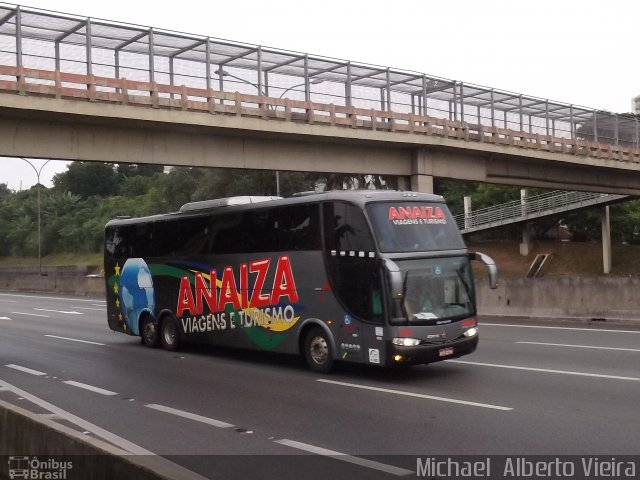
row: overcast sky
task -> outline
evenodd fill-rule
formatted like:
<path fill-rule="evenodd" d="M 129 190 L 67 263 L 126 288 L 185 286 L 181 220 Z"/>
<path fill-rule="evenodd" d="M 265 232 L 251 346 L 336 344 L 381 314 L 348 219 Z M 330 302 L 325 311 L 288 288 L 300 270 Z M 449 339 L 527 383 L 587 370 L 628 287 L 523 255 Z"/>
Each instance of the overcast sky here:
<path fill-rule="evenodd" d="M 588 107 L 619 112 L 630 112 L 631 98 L 640 94 L 640 50 L 639 46 L 640 2 L 636 0 L 519 0 L 459 0 L 455 1 L 409 0 L 321 0 L 254 0 L 214 1 L 182 0 L 178 2 L 115 0 L 104 1 L 54 0 L 27 0 L 24 5 L 62 12 L 243 42 L 426 73 L 442 77 Z M 0 183 L 7 183 L 11 189 L 26 188 L 35 182 L 35 172 L 22 160 L 3 161 Z M 48 186 L 54 173 L 65 170 L 65 163 L 52 161 L 44 167 L 41 181 Z"/>

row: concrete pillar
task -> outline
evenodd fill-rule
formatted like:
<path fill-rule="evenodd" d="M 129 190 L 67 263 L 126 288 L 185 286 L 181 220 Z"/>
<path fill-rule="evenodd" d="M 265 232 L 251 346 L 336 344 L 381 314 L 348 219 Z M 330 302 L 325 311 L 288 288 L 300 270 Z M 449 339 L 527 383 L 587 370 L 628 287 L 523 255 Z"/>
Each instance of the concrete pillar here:
<path fill-rule="evenodd" d="M 433 193 L 433 177 L 429 175 L 413 174 L 411 177 L 411 191 L 425 193 Z"/>
<path fill-rule="evenodd" d="M 410 190 L 411 186 L 410 178 L 406 176 L 398 176 L 397 179 L 397 187 L 398 191 L 406 191 Z"/>
<path fill-rule="evenodd" d="M 433 171 L 432 159 L 428 150 L 422 148 L 415 151 L 412 158 L 411 179 L 411 190 L 414 191 L 424 193 L 433 193 L 433 180 L 432 169 Z"/>
<path fill-rule="evenodd" d="M 612 263 L 611 252 L 610 217 L 609 206 L 605 206 L 602 211 L 601 216 L 602 243 L 603 255 L 603 273 L 608 275 L 611 271 L 611 267 Z"/>
<path fill-rule="evenodd" d="M 466 195 L 463 199 L 464 203 L 464 226 L 465 228 L 469 228 L 472 226 L 472 222 L 470 217 L 471 213 L 471 197 Z"/>
<path fill-rule="evenodd" d="M 523 256 L 528 256 L 530 252 L 531 248 L 531 242 L 530 227 L 529 223 L 524 223 L 522 233 L 522 242 L 520 245 L 520 254 Z"/>
<path fill-rule="evenodd" d="M 522 242 L 520 245 L 520 254 L 523 256 L 528 256 L 530 252 L 531 247 L 530 223 L 524 223 L 522 233 Z M 523 216 L 527 215 L 527 189 L 520 189 L 521 201 L 520 214 Z"/>

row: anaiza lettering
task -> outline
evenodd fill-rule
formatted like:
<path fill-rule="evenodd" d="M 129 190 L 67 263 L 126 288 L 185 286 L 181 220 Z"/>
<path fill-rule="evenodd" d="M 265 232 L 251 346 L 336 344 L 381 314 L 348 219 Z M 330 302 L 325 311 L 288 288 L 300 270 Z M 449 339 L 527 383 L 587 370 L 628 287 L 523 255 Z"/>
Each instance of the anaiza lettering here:
<path fill-rule="evenodd" d="M 275 260 L 268 258 L 240 264 L 235 270 L 232 266 L 226 266 L 219 270 L 213 269 L 207 274 L 200 272 L 196 273 L 192 284 L 188 276 L 181 277 L 176 309 L 184 333 L 200 333 L 225 330 L 237 328 L 261 327 L 276 331 L 288 330 L 297 320 L 293 304 L 298 303 L 299 299 L 289 256 L 282 256 Z"/>
<path fill-rule="evenodd" d="M 389 220 L 393 222 L 396 225 L 411 225 L 434 224 L 446 224 L 447 222 L 444 212 L 440 207 L 426 206 L 398 206 L 398 207 L 389 207 Z"/>

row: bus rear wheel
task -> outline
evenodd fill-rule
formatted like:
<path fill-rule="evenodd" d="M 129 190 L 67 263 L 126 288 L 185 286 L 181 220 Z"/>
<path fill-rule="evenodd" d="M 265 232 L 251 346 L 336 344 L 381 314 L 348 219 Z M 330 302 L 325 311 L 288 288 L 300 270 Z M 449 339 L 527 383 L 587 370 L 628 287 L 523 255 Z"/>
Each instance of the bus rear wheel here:
<path fill-rule="evenodd" d="M 160 329 L 160 337 L 163 348 L 169 351 L 175 351 L 179 349 L 180 343 L 180 334 L 178 324 L 176 320 L 172 317 L 166 317 L 162 323 Z"/>
<path fill-rule="evenodd" d="M 313 371 L 321 373 L 327 373 L 333 368 L 333 359 L 332 350 L 328 335 L 324 330 L 318 327 L 315 327 L 308 331 L 305 337 L 304 346 L 304 352 L 307 365 Z"/>
<path fill-rule="evenodd" d="M 151 316 L 147 315 L 142 320 L 140 326 L 140 331 L 142 343 L 143 345 L 154 348 L 158 346 L 160 339 L 158 332 L 158 324 Z"/>

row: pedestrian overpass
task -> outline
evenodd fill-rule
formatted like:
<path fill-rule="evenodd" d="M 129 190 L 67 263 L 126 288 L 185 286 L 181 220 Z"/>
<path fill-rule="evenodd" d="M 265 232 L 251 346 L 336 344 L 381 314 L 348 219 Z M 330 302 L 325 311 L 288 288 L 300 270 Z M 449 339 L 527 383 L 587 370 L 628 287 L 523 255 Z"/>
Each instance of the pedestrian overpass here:
<path fill-rule="evenodd" d="M 609 205 L 633 199 L 631 196 L 591 192 L 567 191 L 554 191 L 530 197 L 526 197 L 526 190 L 521 190 L 521 199 L 472 211 L 470 197 L 464 198 L 465 212 L 456 216 L 455 221 L 463 234 L 469 234 L 509 225 L 522 224 L 522 242 L 520 246 L 520 253 L 525 256 L 529 255 L 531 246 L 529 223 L 537 219 L 559 215 L 589 208 L 601 207 L 601 224 L 603 263 L 603 273 L 607 274 L 611 272 L 612 261 Z M 548 258 L 547 254 L 540 254 L 534 260 L 530 268 L 530 272 L 535 277 L 541 270 Z"/>
<path fill-rule="evenodd" d="M 637 118 L 491 88 L 420 73 L 182 33 L 0 3 L 0 156 L 128 163 L 398 175 L 401 188 L 432 192 L 434 177 L 473 181 L 635 195 L 640 191 L 640 132 Z"/>
<path fill-rule="evenodd" d="M 530 222 L 537 219 L 567 213 L 592 207 L 610 205 L 630 198 L 625 195 L 620 195 L 591 192 L 565 191 L 555 191 L 546 193 L 476 210 L 472 210 L 455 216 L 456 223 L 463 234 L 472 233 L 503 226 Z"/>

